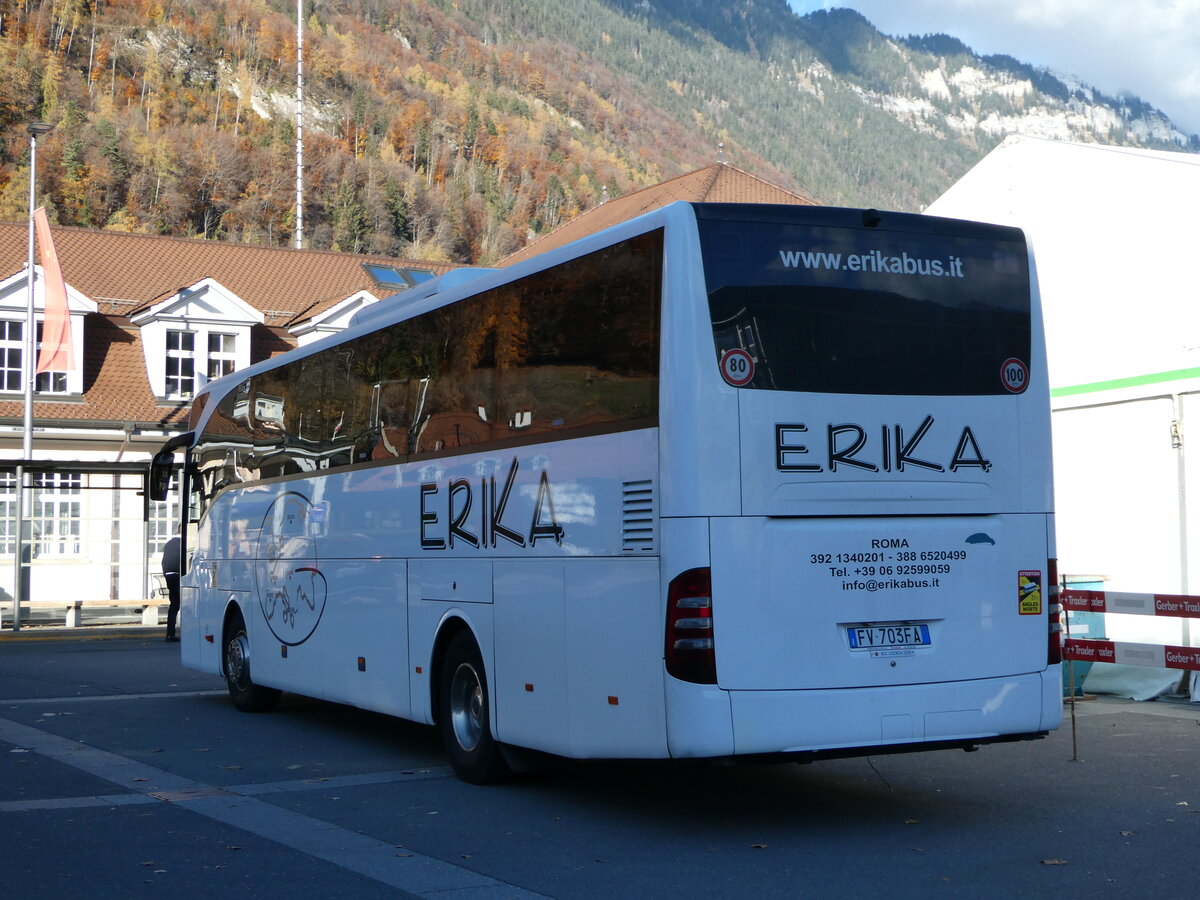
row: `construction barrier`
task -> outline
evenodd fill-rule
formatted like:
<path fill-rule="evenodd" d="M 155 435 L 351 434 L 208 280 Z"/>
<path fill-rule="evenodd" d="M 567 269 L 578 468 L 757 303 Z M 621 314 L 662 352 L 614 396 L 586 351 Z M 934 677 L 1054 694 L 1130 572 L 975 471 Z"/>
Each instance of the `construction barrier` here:
<path fill-rule="evenodd" d="M 1103 662 L 1139 666 L 1200 671 L 1200 647 L 1144 644 L 1095 639 L 1071 638 L 1068 633 L 1063 642 L 1063 659 L 1098 663 Z M 1060 602 L 1064 610 L 1095 613 L 1114 613 L 1200 619 L 1200 596 L 1083 590 L 1064 588 L 1060 594 Z"/>

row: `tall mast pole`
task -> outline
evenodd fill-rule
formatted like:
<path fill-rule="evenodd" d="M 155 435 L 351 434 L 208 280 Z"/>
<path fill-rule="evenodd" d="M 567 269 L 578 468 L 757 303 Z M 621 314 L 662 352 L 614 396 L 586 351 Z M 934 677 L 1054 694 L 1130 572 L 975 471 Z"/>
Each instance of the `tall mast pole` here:
<path fill-rule="evenodd" d="M 296 32 L 297 54 L 297 70 L 295 119 L 296 141 L 296 205 L 295 216 L 296 224 L 294 245 L 296 249 L 303 249 L 303 78 L 303 10 L 304 0 L 297 0 L 297 28 Z"/>

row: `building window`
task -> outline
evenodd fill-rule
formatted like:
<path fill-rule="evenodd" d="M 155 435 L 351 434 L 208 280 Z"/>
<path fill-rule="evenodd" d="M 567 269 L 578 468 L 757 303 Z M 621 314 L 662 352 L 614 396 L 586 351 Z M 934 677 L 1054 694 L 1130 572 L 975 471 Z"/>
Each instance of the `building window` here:
<path fill-rule="evenodd" d="M 158 583 L 156 577 L 162 573 L 161 563 L 163 551 L 168 540 L 178 532 L 181 513 L 179 492 L 172 490 L 164 501 L 149 501 L 149 519 L 147 525 L 147 544 L 149 583 L 146 588 L 149 596 L 153 596 Z"/>
<path fill-rule="evenodd" d="M 81 551 L 82 495 L 82 475 L 78 473 L 47 472 L 34 474 L 33 524 L 35 553 L 40 556 L 79 556 Z"/>
<path fill-rule="evenodd" d="M 436 273 L 430 270 L 411 268 L 400 268 L 370 263 L 364 263 L 363 268 L 380 287 L 393 290 L 398 292 L 417 285 L 436 277 Z"/>
<path fill-rule="evenodd" d="M 192 332 L 168 330 L 166 334 L 166 368 L 165 393 L 167 397 L 185 399 L 191 397 L 195 391 L 195 336 Z"/>
<path fill-rule="evenodd" d="M 168 540 L 179 530 L 180 510 L 178 493 L 172 490 L 164 501 L 150 501 L 150 513 L 147 538 L 151 572 L 161 571 L 159 564 L 163 550 Z"/>
<path fill-rule="evenodd" d="M 208 333 L 208 379 L 213 380 L 233 372 L 236 366 L 236 338 L 235 334 L 219 333 Z"/>
<path fill-rule="evenodd" d="M 11 555 L 15 553 L 17 534 L 16 528 L 17 516 L 17 483 L 15 471 L 10 470 L 0 471 L 0 554 Z"/>
<path fill-rule="evenodd" d="M 68 393 L 67 380 L 67 372 L 52 371 L 35 374 L 35 392 L 45 394 L 63 394 Z"/>
<path fill-rule="evenodd" d="M 23 341 L 23 322 L 0 319 L 0 391 L 22 391 L 22 359 L 24 350 Z"/>
<path fill-rule="evenodd" d="M 231 373 L 238 367 L 238 335 L 234 333 L 199 331 L 167 330 L 163 396 L 169 399 L 190 399 L 207 382 Z"/>
<path fill-rule="evenodd" d="M 68 393 L 68 374 L 64 371 L 50 371 L 35 374 L 35 391 L 39 393 L 56 393 L 63 394 Z M 39 356 L 43 337 L 43 323 L 39 322 L 36 327 L 37 344 Z"/>

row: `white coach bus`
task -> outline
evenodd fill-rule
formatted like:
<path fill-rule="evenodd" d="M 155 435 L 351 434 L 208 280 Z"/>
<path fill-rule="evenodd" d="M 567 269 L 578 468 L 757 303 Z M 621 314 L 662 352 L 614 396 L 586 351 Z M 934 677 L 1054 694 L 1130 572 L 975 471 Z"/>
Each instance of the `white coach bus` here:
<path fill-rule="evenodd" d="M 224 677 L 238 709 L 265 710 L 286 690 L 438 725 L 458 776 L 477 783 L 503 775 L 510 746 L 576 758 L 815 758 L 956 747 L 1041 736 L 1061 722 L 1047 375 L 1038 296 L 1026 242 L 1020 230 L 931 217 L 834 208 L 677 203 L 505 270 L 429 282 L 369 309 L 346 332 L 214 381 L 194 400 L 190 432 L 168 443 L 155 459 L 153 492 L 165 492 L 174 450 L 184 448 L 188 514 L 181 622 L 183 664 Z"/>

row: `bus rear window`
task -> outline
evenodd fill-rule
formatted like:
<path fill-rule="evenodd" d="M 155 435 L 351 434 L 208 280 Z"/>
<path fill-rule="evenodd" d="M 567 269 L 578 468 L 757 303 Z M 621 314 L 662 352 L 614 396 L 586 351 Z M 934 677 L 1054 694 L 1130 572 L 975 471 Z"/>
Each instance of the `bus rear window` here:
<path fill-rule="evenodd" d="M 1026 245 L 1019 230 L 910 215 L 884 214 L 884 225 L 874 229 L 858 224 L 861 212 L 797 207 L 796 221 L 757 221 L 698 214 L 706 280 L 718 362 L 730 349 L 741 348 L 747 379 L 737 378 L 738 386 L 755 389 L 876 395 L 1002 395 L 1023 390 L 1030 357 L 1030 289 Z"/>

